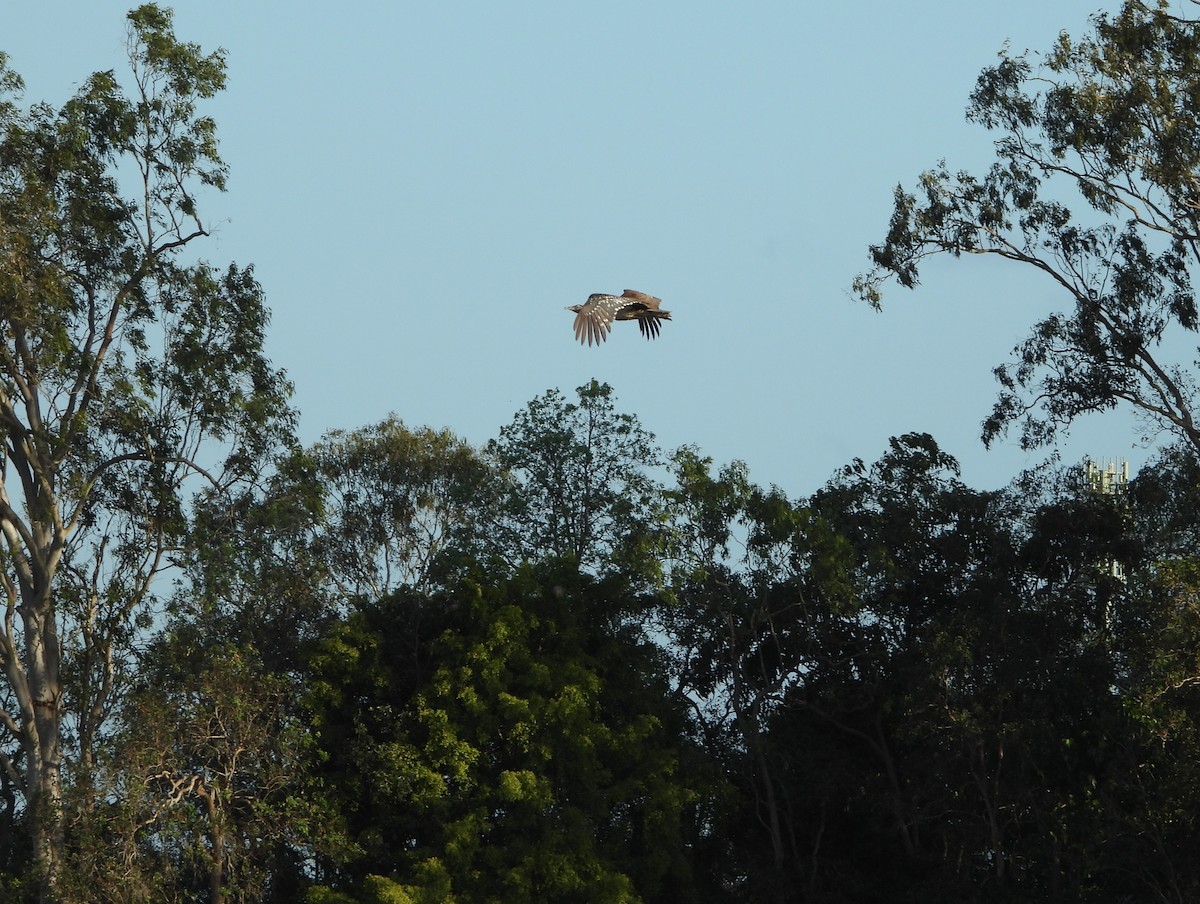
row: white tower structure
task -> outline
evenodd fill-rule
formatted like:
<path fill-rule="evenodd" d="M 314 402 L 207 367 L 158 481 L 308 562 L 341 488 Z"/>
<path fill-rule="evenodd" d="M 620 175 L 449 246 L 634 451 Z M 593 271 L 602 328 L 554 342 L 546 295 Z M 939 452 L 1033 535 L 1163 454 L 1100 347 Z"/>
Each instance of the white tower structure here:
<path fill-rule="evenodd" d="M 1103 495 L 1118 497 L 1123 497 L 1128 488 L 1130 468 L 1128 460 L 1117 461 L 1113 458 L 1102 464 L 1087 458 L 1084 463 L 1085 486 L 1093 492 Z M 1115 560 L 1109 560 L 1104 566 L 1106 571 L 1112 576 L 1123 582 L 1126 578 L 1124 566 Z"/>
<path fill-rule="evenodd" d="M 1106 495 L 1121 496 L 1126 491 L 1129 479 L 1129 464 L 1127 460 L 1123 460 L 1119 463 L 1115 460 L 1110 460 L 1104 465 L 1087 458 L 1085 462 L 1085 474 L 1088 487 L 1094 492 Z"/>

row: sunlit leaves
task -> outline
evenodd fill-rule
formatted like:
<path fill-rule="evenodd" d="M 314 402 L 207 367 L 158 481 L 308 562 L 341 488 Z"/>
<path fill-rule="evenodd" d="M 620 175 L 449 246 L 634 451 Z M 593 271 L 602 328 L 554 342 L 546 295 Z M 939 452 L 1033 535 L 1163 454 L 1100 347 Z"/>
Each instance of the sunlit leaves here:
<path fill-rule="evenodd" d="M 498 505 L 503 488 L 499 475 L 478 451 L 448 430 L 410 429 L 394 416 L 376 425 L 351 432 L 333 431 L 312 449 L 312 461 L 326 492 L 327 522 L 316 541 L 328 564 L 329 574 L 344 593 L 378 599 L 402 584 L 422 586 L 434 578 L 444 555 L 454 547 L 467 548 L 475 544 Z"/>
<path fill-rule="evenodd" d="M 634 875 L 643 891 L 658 887 L 677 864 L 682 808 L 694 797 L 673 743 L 683 718 L 668 698 L 667 679 L 655 647 L 636 631 L 617 631 L 607 614 L 623 605 L 610 596 L 619 586 L 597 584 L 569 567 L 524 568 L 507 578 L 470 582 L 422 602 L 414 595 L 406 603 L 428 610 L 419 619 L 446 626 L 439 635 L 411 640 L 388 630 L 398 598 L 354 616 L 330 638 L 350 637 L 361 653 L 343 658 L 335 645 L 322 645 L 314 663 L 320 676 L 317 725 L 336 762 L 348 763 L 331 778 L 342 789 L 349 825 L 358 828 L 368 864 L 391 863 L 414 893 L 424 885 L 421 864 L 436 862 L 456 895 L 468 900 L 609 900 L 634 900 Z M 346 747 L 333 743 L 348 717 L 356 725 Z M 358 633 L 369 622 L 381 633 Z"/>
<path fill-rule="evenodd" d="M 49 900 L 63 861 L 62 782 L 75 780 L 85 791 L 96 775 L 96 743 L 129 682 L 142 634 L 154 623 L 154 579 L 174 562 L 188 532 L 193 494 L 207 492 L 209 502 L 257 477 L 267 456 L 290 437 L 289 385 L 262 355 L 267 312 L 251 270 L 179 261 L 181 250 L 206 233 L 198 211 L 197 188 L 223 186 L 225 170 L 217 152 L 215 124 L 196 107 L 224 86 L 224 58 L 174 38 L 169 11 L 146 5 L 130 14 L 130 84 L 110 71 L 95 74 L 58 110 L 41 103 L 22 110 L 8 96 L 21 88 L 18 78 L 0 65 L 0 251 L 0 439 L 3 443 L 4 582 L 9 614 L 0 637 L 0 652 L 17 705 L 4 712 L 0 758 L 10 780 L 18 777 L 41 864 L 42 896 Z"/>
<path fill-rule="evenodd" d="M 971 96 L 968 118 L 996 132 L 996 162 L 983 178 L 948 171 L 944 164 L 920 177 L 918 193 L 897 189 L 893 216 L 884 243 L 870 247 L 874 270 L 855 279 L 855 292 L 879 308 L 882 282 L 892 277 L 909 289 L 917 284 L 922 263 L 935 255 L 994 254 L 1040 271 L 1057 285 L 1071 313 L 1045 319 L 1015 351 L 1016 364 L 999 371 L 1003 389 L 983 432 L 988 443 L 1011 425 L 1019 426 L 1025 447 L 1044 444 L 1086 412 L 1127 404 L 1200 449 L 1200 433 L 1193 422 L 1194 384 L 1187 372 L 1162 359 L 1161 342 L 1174 331 L 1194 332 L 1198 325 L 1191 272 L 1200 259 L 1198 204 L 1200 172 L 1200 120 L 1196 113 L 1200 82 L 1193 64 L 1200 49 L 1198 22 L 1171 15 L 1167 9 L 1128 1 L 1116 16 L 1097 15 L 1094 36 L 1076 42 L 1064 35 L 1038 66 L 1028 57 L 1003 54 L 999 63 L 982 73 Z"/>
<path fill-rule="evenodd" d="M 653 485 L 649 475 L 662 459 L 653 437 L 633 415 L 616 412 L 611 386 L 594 381 L 577 389 L 578 402 L 570 402 L 556 389 L 528 403 L 486 448 L 487 455 L 513 480 L 493 530 L 494 552 L 510 562 L 533 561 L 548 555 L 572 557 L 584 568 L 595 571 L 605 563 L 639 557 L 652 521 Z"/>

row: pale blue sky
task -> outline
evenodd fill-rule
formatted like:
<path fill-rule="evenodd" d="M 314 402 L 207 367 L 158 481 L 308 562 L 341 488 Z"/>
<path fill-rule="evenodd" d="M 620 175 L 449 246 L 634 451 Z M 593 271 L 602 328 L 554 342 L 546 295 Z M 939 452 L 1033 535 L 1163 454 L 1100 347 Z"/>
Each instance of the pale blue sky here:
<path fill-rule="evenodd" d="M 917 293 L 891 291 L 882 315 L 851 299 L 847 288 L 886 228 L 893 188 L 945 157 L 952 167 L 983 169 L 992 139 L 963 120 L 967 94 L 1003 44 L 1047 50 L 1060 30 L 1082 35 L 1102 0 L 783 2 L 366 2 L 334 4 L 182 0 L 174 5 L 179 36 L 228 53 L 229 89 L 211 105 L 231 174 L 228 193 L 207 198 L 204 210 L 217 231 L 199 252 L 216 263 L 254 263 L 273 310 L 269 354 L 294 380 L 304 440 L 378 421 L 392 410 L 411 425 L 447 426 L 478 444 L 494 435 L 526 401 L 554 386 L 569 394 L 592 377 L 609 383 L 667 449 L 690 442 L 720 462 L 741 457 L 755 480 L 807 494 L 854 456 L 876 459 L 893 433 L 926 430 L 962 461 L 967 482 L 994 487 L 1042 457 L 1022 454 L 1013 441 L 986 453 L 977 437 L 995 392 L 991 373 L 1037 317 L 1061 301 L 1050 286 L 1000 264 L 976 260 L 930 267 Z M 8 3 L 0 14 L 0 46 L 27 81 L 27 99 L 60 103 L 91 70 L 123 67 L 126 1 Z M 622 323 L 602 348 L 580 348 L 562 306 L 625 287 L 652 292 L 675 314 L 655 344 Z M 1127 420 L 1084 424 L 1063 447 L 1064 458 L 1146 456 Z"/>

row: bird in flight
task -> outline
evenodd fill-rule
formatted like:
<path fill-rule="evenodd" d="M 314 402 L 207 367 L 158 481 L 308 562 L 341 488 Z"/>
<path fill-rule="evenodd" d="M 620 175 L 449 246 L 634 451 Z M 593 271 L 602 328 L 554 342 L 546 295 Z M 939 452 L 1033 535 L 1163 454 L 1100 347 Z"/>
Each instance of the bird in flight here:
<path fill-rule="evenodd" d="M 641 334 L 648 339 L 657 338 L 661 328 L 661 321 L 672 319 L 669 311 L 660 310 L 661 299 L 635 290 L 626 289 L 621 296 L 598 293 L 590 295 L 586 303 L 564 308 L 575 313 L 574 330 L 576 338 L 583 344 L 599 344 L 606 340 L 614 320 L 637 320 Z"/>

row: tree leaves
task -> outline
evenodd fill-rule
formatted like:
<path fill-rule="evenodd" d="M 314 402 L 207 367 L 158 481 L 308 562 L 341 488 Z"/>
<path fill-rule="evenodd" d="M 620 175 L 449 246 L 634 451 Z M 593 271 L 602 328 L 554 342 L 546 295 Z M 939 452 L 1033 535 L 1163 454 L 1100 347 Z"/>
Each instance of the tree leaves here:
<path fill-rule="evenodd" d="M 1200 122 L 1190 101 L 1200 89 L 1191 63 L 1200 47 L 1197 23 L 1171 16 L 1166 10 L 1129 1 L 1115 17 L 1096 16 L 1094 37 L 1077 43 L 1064 36 L 1040 66 L 1008 54 L 981 75 L 972 94 L 968 118 L 997 133 L 995 163 L 982 179 L 964 173 L 950 174 L 944 163 L 921 176 L 919 195 L 897 188 L 893 215 L 884 241 L 870 249 L 874 269 L 854 280 L 854 290 L 871 305 L 880 307 L 882 282 L 893 276 L 902 287 L 915 288 L 923 261 L 935 255 L 994 254 L 1042 272 L 1058 286 L 1071 313 L 1049 315 L 1014 352 L 1016 363 L 997 370 L 1003 388 L 982 432 L 986 443 L 1016 424 L 1025 447 L 1044 445 L 1083 413 L 1127 404 L 1200 449 L 1192 411 L 1195 386 L 1185 369 L 1162 358 L 1165 340 L 1175 333 L 1195 333 L 1198 321 L 1191 274 L 1200 253 L 1195 185 L 1200 155 Z"/>
<path fill-rule="evenodd" d="M 263 458 L 290 434 L 289 386 L 261 352 L 267 312 L 251 270 L 179 264 L 179 252 L 203 234 L 194 185 L 222 187 L 224 178 L 212 119 L 197 114 L 197 100 L 210 97 L 224 85 L 224 57 L 175 40 L 169 12 L 145 5 L 130 15 L 131 90 L 126 94 L 112 72 L 94 74 L 59 111 L 42 104 L 23 111 L 7 99 L 0 107 L 0 419 L 5 468 L 0 478 L 0 527 L 7 550 L 0 580 L 7 612 L 0 647 L 12 707 L 1 712 L 0 764 L 20 783 L 46 900 L 51 898 L 63 864 L 63 758 L 74 766 L 65 776 L 86 788 L 94 776 L 97 740 L 125 685 L 140 635 L 149 625 L 154 583 L 187 532 L 191 488 L 198 483 L 216 497 L 256 477 Z M 0 75 L 4 90 L 19 90 L 19 80 L 5 69 Z"/>
<path fill-rule="evenodd" d="M 534 400 L 486 448 L 486 452 L 511 479 L 510 489 L 492 533 L 497 545 L 491 550 L 511 562 L 539 559 L 547 554 L 572 558 L 584 568 L 593 571 L 606 562 L 620 561 L 626 556 L 636 556 L 652 522 L 653 485 L 648 474 L 662 461 L 652 434 L 643 429 L 634 416 L 616 412 L 610 386 L 594 381 L 577 389 L 579 403 L 570 403 L 555 389 Z"/>

